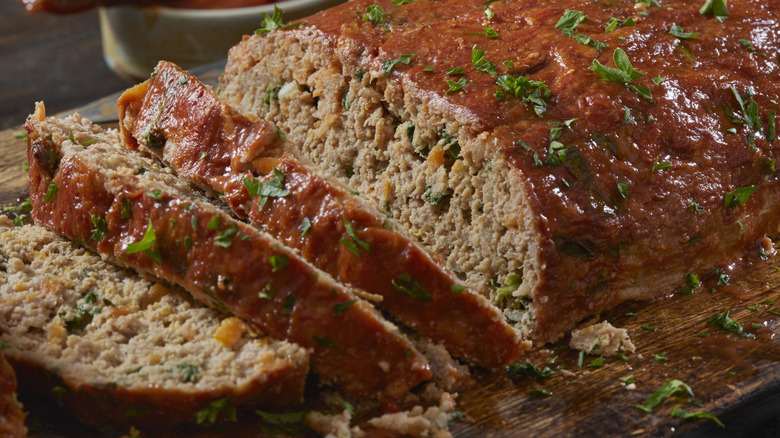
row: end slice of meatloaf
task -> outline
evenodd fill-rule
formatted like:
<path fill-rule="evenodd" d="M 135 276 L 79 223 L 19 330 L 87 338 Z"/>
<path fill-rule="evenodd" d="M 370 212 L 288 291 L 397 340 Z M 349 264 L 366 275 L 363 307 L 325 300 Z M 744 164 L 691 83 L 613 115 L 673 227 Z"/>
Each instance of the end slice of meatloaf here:
<path fill-rule="evenodd" d="M 59 403 L 83 422 L 92 426 L 155 427 L 197 422 L 197 413 L 210 403 L 226 398 L 233 407 L 252 406 L 277 407 L 292 406 L 302 401 L 309 364 L 309 353 L 298 345 L 254 334 L 237 319 L 204 306 L 193 299 L 186 291 L 145 280 L 130 271 L 113 266 L 92 252 L 36 224 L 17 227 L 3 215 L 0 223 L 0 341 L 9 347 L 5 353 L 19 370 L 20 378 L 30 390 L 37 390 L 49 397 L 56 396 Z M 103 225 L 94 228 L 100 233 Z"/>
<path fill-rule="evenodd" d="M 77 115 L 65 119 L 45 118 L 43 104 L 39 105 L 26 124 L 28 131 L 32 216 L 39 223 L 87 246 L 113 261 L 185 288 L 201 301 L 234 314 L 274 337 L 289 340 L 311 350 L 312 367 L 324 383 L 335 383 L 355 397 L 393 398 L 402 396 L 410 389 L 430 376 L 429 364 L 397 328 L 382 317 L 371 305 L 355 296 L 353 292 L 304 260 L 284 244 L 249 225 L 238 221 L 200 195 L 181 179 L 155 164 L 153 159 L 123 145 L 118 131 L 102 129 Z"/>
<path fill-rule="evenodd" d="M 18 385 L 16 374 L 13 368 L 7 360 L 4 353 L 0 353 L 0 436 L 8 438 L 26 438 L 28 431 L 24 423 L 26 416 L 21 405 L 17 399 L 16 392 Z M 1 344 L 5 350 L 7 344 Z"/>
<path fill-rule="evenodd" d="M 431 256 L 414 240 L 398 229 L 396 223 L 367 201 L 331 179 L 320 177 L 287 153 L 278 158 L 277 131 L 273 124 L 248 118 L 218 100 L 211 90 L 191 75 L 173 64 L 160 61 L 151 79 L 127 91 L 118 101 L 121 128 L 126 144 L 136 147 L 140 145 L 158 156 L 181 176 L 224 195 L 234 212 L 301 252 L 303 257 L 341 281 L 382 297 L 376 305 L 412 329 L 443 344 L 453 354 L 471 363 L 495 370 L 508 365 L 529 347 L 504 319 L 500 312 L 482 296 L 463 285 L 457 277 L 445 268 L 441 259 Z"/>
<path fill-rule="evenodd" d="M 780 42 L 780 1 L 729 4 L 729 18 L 721 21 L 692 1 L 667 0 L 660 7 L 627 0 L 607 2 L 512 0 L 486 3 L 480 0 L 422 0 L 398 5 L 388 0 L 355 0 L 307 18 L 302 26 L 249 36 L 232 49 L 217 94 L 225 102 L 277 124 L 288 139 L 293 154 L 377 202 L 433 252 L 488 297 L 535 342 L 556 341 L 582 319 L 627 300 L 649 300 L 683 286 L 687 274 L 708 275 L 751 252 L 758 254 L 761 237 L 778 232 L 780 182 L 774 165 L 779 155 L 774 126 L 780 92 L 777 58 Z M 669 32 L 674 24 L 697 37 L 682 38 Z M 384 14 L 354 13 L 369 9 Z M 621 20 L 610 27 L 610 17 Z"/>

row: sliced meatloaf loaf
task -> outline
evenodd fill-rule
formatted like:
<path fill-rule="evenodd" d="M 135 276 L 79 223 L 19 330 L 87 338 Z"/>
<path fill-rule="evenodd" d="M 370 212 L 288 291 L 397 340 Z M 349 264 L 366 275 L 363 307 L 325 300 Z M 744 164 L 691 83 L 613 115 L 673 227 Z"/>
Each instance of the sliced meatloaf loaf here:
<path fill-rule="evenodd" d="M 775 120 L 780 92 L 778 53 L 780 46 L 780 1 L 734 2 L 725 7 L 680 0 L 658 2 L 614 1 L 461 0 L 397 2 L 386 0 L 355 0 L 305 19 L 305 24 L 251 35 L 232 49 L 217 93 L 224 101 L 276 123 L 288 137 L 291 152 L 378 202 L 416 237 L 492 300 L 535 341 L 555 341 L 580 320 L 629 299 L 649 300 L 683 285 L 687 275 L 705 276 L 752 251 L 758 255 L 760 237 L 777 232 L 779 212 Z"/>
<path fill-rule="evenodd" d="M 53 397 L 85 423 L 95 426 L 158 426 L 197 422 L 197 412 L 210 404 L 227 397 L 231 406 L 258 405 L 269 407 L 291 406 L 301 402 L 309 367 L 308 351 L 294 344 L 255 335 L 237 319 L 204 306 L 191 298 L 187 292 L 143 279 L 130 271 L 113 266 L 88 250 L 40 226 L 15 227 L 7 217 L 1 216 L 0 224 L 0 342 L 8 346 L 6 353 L 19 370 L 20 377 L 29 389 L 37 389 Z"/>
<path fill-rule="evenodd" d="M 16 392 L 18 385 L 14 370 L 7 360 L 4 354 L 0 352 L 0 436 L 8 438 L 23 438 L 27 436 L 27 429 L 24 423 L 26 415 L 23 410 L 22 406 L 17 399 Z M 10 347 L 4 343 L 0 345 L 4 349 Z"/>
<path fill-rule="evenodd" d="M 181 285 L 201 301 L 234 314 L 274 337 L 292 341 L 312 351 L 311 364 L 323 383 L 336 383 L 353 396 L 398 398 L 431 375 L 428 363 L 396 327 L 380 316 L 371 305 L 355 296 L 352 291 L 306 262 L 284 244 L 249 225 L 238 221 L 206 200 L 181 179 L 157 165 L 151 158 L 124 146 L 117 131 L 103 129 L 76 115 L 63 120 L 45 117 L 43 105 L 39 105 L 26 124 L 28 131 L 32 216 L 38 222 L 101 253 L 104 257 L 165 281 Z"/>
<path fill-rule="evenodd" d="M 173 64 L 160 61 L 151 79 L 127 91 L 119 100 L 120 123 L 126 144 L 144 147 L 161 158 L 181 176 L 224 195 L 234 212 L 298 250 L 308 261 L 342 281 L 382 297 L 377 305 L 416 331 L 444 344 L 450 352 L 472 363 L 498 370 L 515 360 L 528 346 L 484 297 L 462 285 L 460 280 L 442 266 L 442 261 L 429 255 L 411 238 L 397 229 L 396 224 L 368 202 L 333 180 L 315 174 L 290 155 L 278 157 L 277 132 L 272 123 L 248 119 L 234 109 L 218 101 L 209 88 Z"/>

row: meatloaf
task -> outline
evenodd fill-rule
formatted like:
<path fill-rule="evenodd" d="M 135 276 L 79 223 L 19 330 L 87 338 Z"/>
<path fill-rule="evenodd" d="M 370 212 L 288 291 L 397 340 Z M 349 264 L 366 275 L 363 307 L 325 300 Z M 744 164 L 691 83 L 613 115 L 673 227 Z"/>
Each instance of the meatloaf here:
<path fill-rule="evenodd" d="M 356 0 L 309 17 L 299 25 L 250 35 L 232 49 L 217 92 L 222 100 L 277 124 L 288 138 L 292 153 L 377 202 L 424 244 L 499 306 L 507 317 L 536 342 L 557 341 L 580 320 L 629 299 L 648 300 L 685 285 L 686 278 L 703 278 L 748 254 L 760 255 L 762 237 L 778 231 L 779 212 L 775 120 L 780 94 L 778 50 L 780 46 L 780 0 L 728 2 L 653 1 L 423 0 L 412 1 Z"/>
<path fill-rule="evenodd" d="M 398 230 L 396 224 L 372 205 L 337 182 L 317 175 L 288 154 L 277 157 L 281 147 L 276 127 L 271 123 L 249 119 L 234 109 L 219 102 L 210 89 L 174 64 L 160 61 L 151 79 L 125 92 L 118 102 L 122 133 L 126 144 L 142 147 L 161 158 L 181 176 L 223 195 L 234 212 L 298 250 L 307 259 L 342 282 L 356 286 L 381 298 L 376 305 L 414 330 L 443 344 L 456 356 L 490 369 L 500 369 L 515 360 L 528 346 L 484 297 L 462 285 L 459 279 L 443 267 L 441 260 L 426 253 L 414 240 Z M 284 181 L 283 190 L 279 190 L 278 181 Z"/>
<path fill-rule="evenodd" d="M 399 330 L 349 289 L 308 263 L 281 242 L 234 218 L 207 200 L 184 181 L 139 152 L 123 146 L 118 131 L 104 130 L 77 115 L 64 119 L 46 118 L 43 104 L 38 104 L 36 111 L 27 121 L 32 214 L 35 221 L 98 252 L 110 260 L 171 283 L 179 284 L 205 303 L 244 319 L 273 337 L 289 340 L 311 350 L 312 367 L 324 383 L 335 383 L 354 397 L 398 398 L 431 375 L 428 363 Z"/>
<path fill-rule="evenodd" d="M 26 415 L 23 410 L 22 406 L 17 399 L 16 392 L 18 384 L 14 370 L 7 360 L 4 354 L 0 352 L 0 436 L 8 438 L 22 438 L 27 437 L 27 429 L 24 423 Z M 1 344 L 4 350 L 8 344 Z"/>
<path fill-rule="evenodd" d="M 143 279 L 130 271 L 113 266 L 88 250 L 36 224 L 17 227 L 6 216 L 0 216 L 0 342 L 8 346 L 6 354 L 19 371 L 20 379 L 27 389 L 53 398 L 81 421 L 92 426 L 155 427 L 198 422 L 198 411 L 226 399 L 233 408 L 245 406 L 277 408 L 301 403 L 309 368 L 309 354 L 304 348 L 288 342 L 257 335 L 236 318 L 206 307 L 194 300 L 186 291 Z M 224 409 L 218 414 L 223 418 L 229 411 Z"/>

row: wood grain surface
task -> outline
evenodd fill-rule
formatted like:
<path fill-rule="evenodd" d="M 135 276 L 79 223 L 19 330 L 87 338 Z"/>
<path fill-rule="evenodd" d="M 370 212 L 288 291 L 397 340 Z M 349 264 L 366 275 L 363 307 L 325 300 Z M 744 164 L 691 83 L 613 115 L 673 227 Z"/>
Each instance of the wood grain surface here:
<path fill-rule="evenodd" d="M 547 366 L 556 372 L 553 376 L 543 380 L 522 377 L 515 380 L 474 370 L 474 386 L 459 395 L 457 408 L 468 416 L 450 429 L 458 437 L 487 436 L 511 437 L 522 436 L 556 437 L 563 436 L 780 436 L 780 267 L 780 257 L 764 261 L 748 261 L 745 270 L 731 276 L 728 286 L 716 286 L 711 278 L 689 296 L 669 291 L 666 297 L 651 303 L 627 303 L 591 322 L 610 320 L 618 327 L 627 328 L 638 350 L 625 361 L 609 357 L 600 368 L 593 365 L 596 356 L 585 355 L 581 369 L 578 365 L 579 356 L 563 342 L 536 350 L 526 358 L 541 368 Z M 0 205 L 10 205 L 27 196 L 26 176 L 22 166 L 26 159 L 24 139 L 16 137 L 19 127 L 0 132 Z M 24 393 L 22 387 L 22 395 L 34 426 L 33 437 L 79 437 L 100 436 L 70 422 L 59 410 Z M 678 378 L 691 387 L 695 395 L 694 402 L 679 396 L 666 400 L 648 414 L 632 406 L 643 402 L 665 382 Z M 151 436 L 257 436 L 261 424 L 251 414 L 241 425 L 195 434 L 190 430 L 165 432 Z M 730 316 L 757 338 L 751 339 L 723 333 L 707 321 L 728 309 Z M 726 424 L 722 429 L 709 420 L 682 421 L 669 415 L 676 406 L 690 412 L 710 411 Z M 633 374 L 636 389 L 628 390 L 619 380 Z M 537 393 L 536 387 L 550 392 L 549 397 Z"/>

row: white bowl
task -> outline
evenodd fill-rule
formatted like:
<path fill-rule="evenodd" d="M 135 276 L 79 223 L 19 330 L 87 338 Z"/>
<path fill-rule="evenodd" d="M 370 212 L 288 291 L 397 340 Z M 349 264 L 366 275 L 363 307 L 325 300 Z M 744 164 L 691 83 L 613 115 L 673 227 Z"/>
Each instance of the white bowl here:
<path fill-rule="evenodd" d="M 147 78 L 159 60 L 167 60 L 178 64 L 184 68 L 190 68 L 227 57 L 227 50 L 240 41 L 243 35 L 252 33 L 263 25 L 263 12 L 271 17 L 275 5 L 282 8 L 284 23 L 310 15 L 321 10 L 341 3 L 345 0 L 289 0 L 258 6 L 228 9 L 186 9 L 157 6 L 149 7 L 121 6 L 99 8 L 99 13 L 104 57 L 109 67 L 118 74 L 136 79 Z"/>

